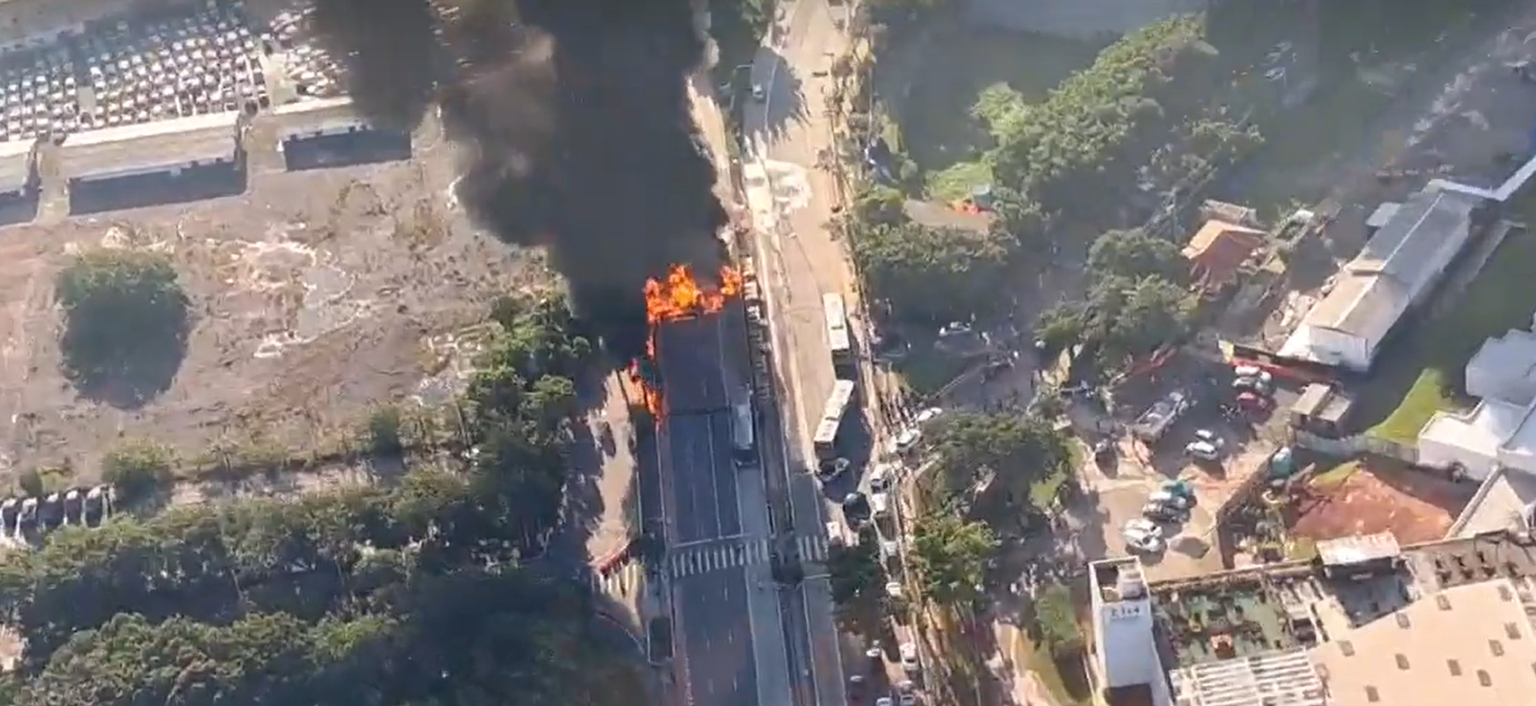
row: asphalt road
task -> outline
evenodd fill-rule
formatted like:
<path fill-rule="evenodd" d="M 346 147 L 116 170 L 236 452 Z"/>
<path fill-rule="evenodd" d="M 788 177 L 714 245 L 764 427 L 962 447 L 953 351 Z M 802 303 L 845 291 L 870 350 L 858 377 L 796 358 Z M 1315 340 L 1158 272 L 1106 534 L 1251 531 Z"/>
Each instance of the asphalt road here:
<path fill-rule="evenodd" d="M 782 382 L 781 409 L 785 446 L 781 455 L 789 476 L 788 496 L 798 537 L 824 535 L 827 521 L 838 521 L 839 512 L 825 503 L 817 483 L 808 472 L 813 454 L 810 437 L 813 424 L 836 379 L 826 338 L 821 302 L 823 293 L 840 292 L 852 302 L 852 278 L 841 249 L 824 227 L 831 216 L 837 188 L 828 174 L 815 168 L 817 153 L 830 143 L 830 132 L 823 116 L 823 92 L 831 87 L 825 72 L 847 44 L 832 13 L 842 14 L 846 6 L 833 9 L 823 0 L 781 3 L 782 19 L 754 61 L 751 81 L 765 90 L 766 100 L 744 112 L 751 157 L 742 167 L 757 240 L 754 248 L 759 280 L 764 286 L 776 365 Z M 814 701 L 800 706 L 841 706 L 846 703 L 839 635 L 831 622 L 832 605 L 823 579 L 810 578 L 780 604 L 790 639 L 790 665 L 802 695 L 808 685 L 816 691 Z"/>
<path fill-rule="evenodd" d="M 730 456 L 732 419 L 726 412 L 704 415 L 671 416 L 665 419 L 662 426 L 667 448 L 662 462 L 673 474 L 673 516 L 677 532 L 675 539 L 680 544 L 739 535 L 742 530 L 734 467 Z"/>
<path fill-rule="evenodd" d="M 674 579 L 673 596 L 678 611 L 684 614 L 680 620 L 680 636 L 687 667 L 687 689 L 693 706 L 750 706 L 758 703 L 758 681 L 747 593 L 750 589 L 744 568 L 735 567 Z"/>

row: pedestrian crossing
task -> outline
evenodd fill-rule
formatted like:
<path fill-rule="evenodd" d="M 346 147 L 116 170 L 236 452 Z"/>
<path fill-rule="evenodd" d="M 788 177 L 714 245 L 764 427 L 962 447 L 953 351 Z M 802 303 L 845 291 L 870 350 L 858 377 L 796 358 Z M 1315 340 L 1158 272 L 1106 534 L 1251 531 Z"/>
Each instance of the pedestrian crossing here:
<path fill-rule="evenodd" d="M 774 542 L 768 537 L 714 541 L 682 546 L 670 550 L 665 557 L 664 566 L 671 577 L 680 578 L 743 566 L 769 564 Z M 645 570 L 637 559 L 613 566 L 606 574 L 594 572 L 591 581 L 596 591 L 617 597 L 631 596 L 641 587 Z M 829 549 L 828 539 L 822 535 L 796 537 L 794 544 L 800 563 L 818 563 L 826 560 Z"/>
<path fill-rule="evenodd" d="M 765 538 L 754 538 L 739 541 L 703 544 L 673 549 L 667 556 L 667 568 L 672 577 L 686 577 L 734 567 L 769 563 L 772 552 L 772 540 Z M 795 546 L 800 562 L 821 562 L 827 557 L 828 543 L 824 536 L 797 536 Z"/>

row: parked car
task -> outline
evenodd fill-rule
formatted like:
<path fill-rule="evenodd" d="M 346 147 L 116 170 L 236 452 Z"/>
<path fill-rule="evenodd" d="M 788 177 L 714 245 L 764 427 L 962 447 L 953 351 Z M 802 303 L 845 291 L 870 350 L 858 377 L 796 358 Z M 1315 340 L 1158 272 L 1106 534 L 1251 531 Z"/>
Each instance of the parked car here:
<path fill-rule="evenodd" d="M 915 424 L 921 426 L 925 426 L 939 417 L 943 414 L 944 410 L 939 407 L 929 407 L 919 412 L 915 418 Z"/>
<path fill-rule="evenodd" d="M 1260 380 L 1267 384 L 1273 384 L 1273 375 L 1257 365 L 1240 365 L 1233 368 L 1234 376 L 1238 378 L 1252 378 Z"/>
<path fill-rule="evenodd" d="M 1183 522 L 1187 519 L 1188 513 L 1180 508 L 1167 504 L 1153 501 L 1143 506 L 1142 513 L 1145 518 L 1157 522 L 1166 522 L 1170 523 Z"/>
<path fill-rule="evenodd" d="M 869 474 L 869 488 L 871 493 L 885 493 L 890 491 L 894 486 L 897 468 L 894 464 L 883 464 L 876 466 Z"/>
<path fill-rule="evenodd" d="M 1101 439 L 1093 446 L 1094 459 L 1096 464 L 1101 465 L 1106 465 L 1114 461 L 1116 450 L 1114 443 L 1108 439 Z"/>
<path fill-rule="evenodd" d="M 922 437 L 921 430 L 916 427 L 909 427 L 899 432 L 892 442 L 895 451 L 900 454 L 906 454 L 916 449 Z"/>
<path fill-rule="evenodd" d="M 915 674 L 919 672 L 920 668 L 917 649 L 914 643 L 907 642 L 900 645 L 899 650 L 900 661 L 903 668 L 908 674 Z"/>
<path fill-rule="evenodd" d="M 1143 518 L 1128 521 L 1123 528 L 1122 535 L 1128 547 L 1135 551 L 1154 553 L 1160 551 L 1164 548 L 1163 533 L 1161 527 L 1149 520 Z"/>
<path fill-rule="evenodd" d="M 870 518 L 871 510 L 869 498 L 860 492 L 853 492 L 846 495 L 841 503 L 845 518 L 849 525 L 856 527 L 861 526 Z"/>
<path fill-rule="evenodd" d="M 1260 413 L 1270 411 L 1274 406 L 1274 401 L 1269 397 L 1249 391 L 1244 391 L 1237 395 L 1235 400 L 1238 407 L 1249 413 Z"/>
<path fill-rule="evenodd" d="M 1264 395 L 1270 395 L 1273 389 L 1272 384 L 1263 378 L 1255 377 L 1239 377 L 1232 382 L 1232 389 L 1243 391 L 1248 391 Z"/>
<path fill-rule="evenodd" d="M 751 88 L 751 94 L 754 101 L 761 102 L 766 101 L 767 95 L 766 89 L 762 84 L 754 83 Z"/>
<path fill-rule="evenodd" d="M 1203 441 L 1209 443 L 1218 448 L 1224 447 L 1225 441 L 1223 437 L 1211 430 L 1202 428 L 1195 430 L 1194 435 L 1198 441 Z"/>
<path fill-rule="evenodd" d="M 1213 461 L 1220 459 L 1220 448 L 1208 442 L 1196 440 L 1189 443 L 1185 446 L 1185 453 L 1189 456 L 1200 460 Z"/>
<path fill-rule="evenodd" d="M 1150 494 L 1148 500 L 1152 502 L 1167 505 L 1182 510 L 1186 510 L 1193 505 L 1191 498 L 1165 490 L 1160 489 Z"/>
<path fill-rule="evenodd" d="M 882 492 L 871 492 L 868 496 L 868 500 L 872 517 L 882 519 L 889 517 L 891 512 L 890 505 L 891 505 L 888 493 Z"/>
<path fill-rule="evenodd" d="M 838 458 L 825 460 L 818 463 L 816 475 L 821 482 L 825 483 L 833 481 L 847 471 L 851 466 L 851 462 L 848 458 Z"/>

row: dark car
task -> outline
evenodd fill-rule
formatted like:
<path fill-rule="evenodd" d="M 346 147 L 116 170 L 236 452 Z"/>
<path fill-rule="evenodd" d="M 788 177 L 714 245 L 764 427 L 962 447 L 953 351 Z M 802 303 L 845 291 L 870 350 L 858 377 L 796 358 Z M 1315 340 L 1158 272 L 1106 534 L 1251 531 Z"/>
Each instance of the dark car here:
<path fill-rule="evenodd" d="M 1094 460 L 1101 465 L 1105 464 L 1114 460 L 1116 452 L 1115 445 L 1108 439 L 1100 439 L 1093 447 Z"/>
<path fill-rule="evenodd" d="M 839 457 L 839 458 L 824 460 L 818 463 L 816 475 L 824 484 L 833 480 L 844 474 L 851 467 L 851 461 L 846 458 Z"/>
<path fill-rule="evenodd" d="M 846 521 L 853 526 L 862 525 L 871 515 L 871 506 L 867 496 L 859 492 L 851 492 L 842 500 L 842 507 Z"/>
<path fill-rule="evenodd" d="M 61 494 L 55 493 L 47 496 L 41 500 L 38 506 L 37 516 L 39 524 L 45 529 L 54 529 L 63 523 L 65 518 L 63 498 Z"/>

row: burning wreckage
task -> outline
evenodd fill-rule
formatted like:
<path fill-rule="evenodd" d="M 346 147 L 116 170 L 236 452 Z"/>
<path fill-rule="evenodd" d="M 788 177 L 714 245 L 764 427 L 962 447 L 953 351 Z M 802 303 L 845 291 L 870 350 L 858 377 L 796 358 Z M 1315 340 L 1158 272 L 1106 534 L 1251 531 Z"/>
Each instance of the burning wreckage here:
<path fill-rule="evenodd" d="M 645 407 L 658 420 L 664 416 L 663 392 L 665 385 L 661 375 L 660 352 L 657 343 L 659 331 L 668 324 L 695 320 L 719 314 L 731 299 L 739 296 L 742 289 L 742 278 L 739 272 L 728 266 L 723 266 L 718 273 L 718 282 L 713 285 L 700 283 L 687 265 L 674 265 L 663 279 L 648 279 L 644 287 L 647 332 L 644 357 L 634 361 L 630 368 L 632 380 L 643 392 Z"/>

